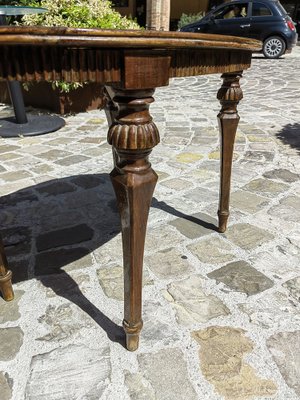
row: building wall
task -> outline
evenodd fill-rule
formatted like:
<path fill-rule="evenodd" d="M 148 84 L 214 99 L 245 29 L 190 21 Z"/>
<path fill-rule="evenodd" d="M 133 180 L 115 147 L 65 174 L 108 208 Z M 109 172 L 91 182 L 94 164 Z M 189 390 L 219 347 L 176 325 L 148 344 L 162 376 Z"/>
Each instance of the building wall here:
<path fill-rule="evenodd" d="M 128 5 L 128 7 L 114 7 L 116 11 L 118 11 L 121 15 L 126 16 L 130 16 L 134 18 L 135 17 L 136 9 L 136 0 L 128 0 L 122 3 L 127 3 Z M 112 3 L 114 3 L 113 0 Z M 116 3 L 118 3 L 117 1 Z"/>
<path fill-rule="evenodd" d="M 188 14 L 195 14 L 201 11 L 207 11 L 208 7 L 209 0 L 183 0 L 185 1 L 179 0 L 171 0 L 171 19 L 179 19 L 180 17 L 183 13 Z"/>
<path fill-rule="evenodd" d="M 121 15 L 126 16 L 130 16 L 134 18 L 135 16 L 135 1 L 133 0 L 129 0 L 128 5 L 130 7 L 114 7 L 116 11 L 118 11 Z"/>

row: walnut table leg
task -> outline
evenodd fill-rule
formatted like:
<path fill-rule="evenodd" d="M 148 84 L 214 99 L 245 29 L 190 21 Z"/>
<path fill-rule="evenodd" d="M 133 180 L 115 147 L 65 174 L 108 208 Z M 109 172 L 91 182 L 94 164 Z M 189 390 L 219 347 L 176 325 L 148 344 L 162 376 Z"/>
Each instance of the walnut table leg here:
<path fill-rule="evenodd" d="M 158 131 L 149 113 L 149 105 L 153 100 L 154 90 L 121 90 L 109 88 L 110 101 L 107 106 L 113 108 L 109 114 L 112 118 L 108 134 L 108 141 L 113 147 L 115 154 L 115 167 L 110 175 L 116 195 L 119 210 L 121 218 L 123 249 L 124 273 L 124 318 L 123 325 L 126 335 L 126 345 L 128 350 L 133 351 L 138 348 L 139 336 L 142 326 L 142 274 L 144 246 L 148 214 L 154 189 L 157 179 L 157 175 L 152 169 L 148 159 L 152 149 L 159 141 Z"/>
<path fill-rule="evenodd" d="M 0 240 L 0 291 L 4 299 L 4 300 L 9 301 L 13 300 L 14 296 L 11 280 L 12 275 L 11 271 L 8 270 L 7 264 L 7 260 L 5 255 L 4 248 L 1 237 Z"/>
<path fill-rule="evenodd" d="M 225 232 L 229 215 L 229 208 L 230 186 L 233 152 L 234 142 L 239 120 L 239 116 L 237 110 L 237 105 L 243 96 L 239 83 L 242 74 L 240 71 L 235 73 L 226 73 L 222 75 L 223 80 L 223 84 L 218 92 L 217 97 L 220 102 L 222 107 L 218 117 L 221 142 L 221 169 L 220 196 L 218 213 L 219 223 L 219 232 Z"/>

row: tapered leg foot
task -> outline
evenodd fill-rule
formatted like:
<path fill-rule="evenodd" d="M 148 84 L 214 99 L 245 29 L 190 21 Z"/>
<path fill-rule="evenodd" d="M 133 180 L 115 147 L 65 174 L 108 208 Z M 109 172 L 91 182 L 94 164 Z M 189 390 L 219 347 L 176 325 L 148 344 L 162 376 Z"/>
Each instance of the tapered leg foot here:
<path fill-rule="evenodd" d="M 138 349 L 139 343 L 139 334 L 126 334 L 126 346 L 127 350 L 132 351 L 136 351 Z"/>
<path fill-rule="evenodd" d="M 124 319 L 123 323 L 123 327 L 126 335 L 126 346 L 127 350 L 132 351 L 134 351 L 138 349 L 140 332 L 143 324 L 141 319 L 137 325 L 133 326 L 130 326 Z"/>
<path fill-rule="evenodd" d="M 5 301 L 9 301 L 13 300 L 14 296 L 11 279 L 12 277 L 12 272 L 8 270 L 8 266 L 3 244 L 2 239 L 0 236 L 0 292 L 2 295 Z"/>
<path fill-rule="evenodd" d="M 218 213 L 218 219 L 219 223 L 218 226 L 218 230 L 220 233 L 224 233 L 226 231 L 227 227 L 227 223 L 229 215 L 229 213 L 224 214 L 226 213 L 223 212 L 222 214 L 219 210 Z"/>
<path fill-rule="evenodd" d="M 12 283 L 11 281 L 12 275 L 11 271 L 7 271 L 6 275 L 0 277 L 0 291 L 5 301 L 10 301 L 14 299 L 14 293 L 12 287 Z"/>

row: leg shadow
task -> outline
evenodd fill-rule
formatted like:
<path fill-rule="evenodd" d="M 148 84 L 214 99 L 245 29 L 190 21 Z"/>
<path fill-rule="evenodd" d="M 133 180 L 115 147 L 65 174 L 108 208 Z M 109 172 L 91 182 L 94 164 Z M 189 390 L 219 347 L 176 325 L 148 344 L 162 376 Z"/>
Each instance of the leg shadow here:
<path fill-rule="evenodd" d="M 106 332 L 107 336 L 111 341 L 119 343 L 126 349 L 126 345 L 125 334 L 123 328 L 112 321 L 104 314 L 92 303 L 86 298 L 79 288 L 78 284 L 65 272 L 61 271 L 57 276 L 40 276 L 36 278 L 42 283 L 44 287 L 47 287 L 53 290 L 55 294 L 68 300 L 76 305 L 87 314 Z"/>
<path fill-rule="evenodd" d="M 201 226 L 205 228 L 206 229 L 216 231 L 218 232 L 218 226 L 211 223 L 203 220 L 192 215 L 188 215 L 181 212 L 170 206 L 163 201 L 158 201 L 157 199 L 153 198 L 152 205 L 152 207 L 159 209 L 175 216 L 179 218 L 185 219 L 191 222 Z"/>

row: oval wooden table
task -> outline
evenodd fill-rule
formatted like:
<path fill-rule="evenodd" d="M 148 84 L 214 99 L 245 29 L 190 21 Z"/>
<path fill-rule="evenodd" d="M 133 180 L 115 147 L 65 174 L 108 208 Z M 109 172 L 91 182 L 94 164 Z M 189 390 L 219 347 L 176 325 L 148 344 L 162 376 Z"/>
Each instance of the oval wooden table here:
<path fill-rule="evenodd" d="M 239 119 L 237 105 L 243 96 L 239 83 L 243 70 L 250 68 L 252 52 L 262 49 L 259 41 L 236 37 L 176 32 L 134 31 L 35 27 L 0 27 L 0 80 L 15 80 L 23 82 L 61 80 L 69 82 L 97 82 L 106 87 L 106 112 L 109 126 L 108 133 L 108 141 L 112 146 L 115 164 L 111 177 L 115 192 L 121 217 L 124 267 L 124 318 L 123 325 L 126 335 L 126 348 L 132 351 L 138 348 L 139 336 L 142 326 L 142 271 L 145 235 L 149 209 L 157 177 L 148 159 L 153 147 L 159 143 L 159 132 L 149 112 L 149 107 L 152 102 L 155 88 L 168 85 L 171 77 L 183 77 L 216 73 L 222 73 L 223 83 L 217 94 L 222 107 L 218 116 L 221 140 L 221 173 L 220 194 L 218 215 L 220 232 L 225 232 L 229 211 L 230 179 L 234 140 Z M 2 244 L 0 250 L 2 261 L 0 265 L 0 288 L 5 299 L 10 301 L 13 297 L 11 282 L 11 273 L 8 268 Z"/>

